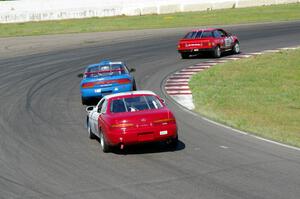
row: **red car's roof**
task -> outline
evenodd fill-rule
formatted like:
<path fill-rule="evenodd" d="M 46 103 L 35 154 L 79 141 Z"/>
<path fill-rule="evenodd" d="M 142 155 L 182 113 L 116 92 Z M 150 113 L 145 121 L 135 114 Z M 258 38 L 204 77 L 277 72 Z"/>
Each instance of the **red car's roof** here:
<path fill-rule="evenodd" d="M 125 97 L 129 96 L 142 95 L 153 95 L 157 96 L 154 92 L 145 90 L 140 90 L 138 91 L 124 92 L 113 94 L 108 95 L 103 98 L 109 99 L 117 97 Z"/>

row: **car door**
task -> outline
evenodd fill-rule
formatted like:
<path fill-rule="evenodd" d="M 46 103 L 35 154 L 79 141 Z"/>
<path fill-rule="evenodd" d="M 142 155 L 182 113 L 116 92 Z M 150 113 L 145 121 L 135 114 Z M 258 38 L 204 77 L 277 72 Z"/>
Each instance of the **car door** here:
<path fill-rule="evenodd" d="M 91 114 L 91 118 L 90 116 L 91 122 L 91 126 L 92 132 L 98 136 L 99 136 L 98 129 L 98 118 L 100 114 L 100 113 L 99 109 L 100 111 L 102 107 L 105 100 L 104 97 L 97 105 Z"/>
<path fill-rule="evenodd" d="M 102 108 L 98 110 L 99 116 L 98 114 L 98 119 L 97 124 L 98 124 L 97 128 L 99 136 L 100 134 L 99 130 L 101 130 L 105 128 L 105 122 L 104 118 L 107 111 L 108 101 L 108 99 L 106 99 L 103 103 L 102 107 L 100 107 Z"/>
<path fill-rule="evenodd" d="M 220 30 L 216 30 L 212 33 L 214 34 L 215 42 L 219 45 L 222 50 L 226 49 L 225 48 L 225 44 L 224 35 Z"/>
<path fill-rule="evenodd" d="M 220 32 L 222 39 L 223 37 L 224 43 L 224 49 L 230 49 L 232 46 L 234 41 L 233 41 L 232 37 L 228 33 L 221 29 L 217 30 Z"/>

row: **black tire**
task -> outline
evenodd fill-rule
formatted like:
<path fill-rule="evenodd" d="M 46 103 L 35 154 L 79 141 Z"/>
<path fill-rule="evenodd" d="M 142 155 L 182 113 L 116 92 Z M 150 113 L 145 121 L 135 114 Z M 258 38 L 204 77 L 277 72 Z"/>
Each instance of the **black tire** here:
<path fill-rule="evenodd" d="M 240 47 L 239 42 L 237 42 L 233 45 L 232 50 L 232 54 L 239 54 L 240 52 Z"/>
<path fill-rule="evenodd" d="M 181 53 L 181 58 L 184 59 L 188 59 L 189 57 L 189 53 Z"/>
<path fill-rule="evenodd" d="M 175 150 L 177 148 L 178 142 L 178 134 L 176 137 L 171 139 L 170 141 L 169 139 L 168 146 L 169 146 L 171 150 Z"/>
<path fill-rule="evenodd" d="M 87 99 L 82 97 L 81 99 L 82 103 L 82 105 L 87 105 L 88 104 L 88 100 Z"/>
<path fill-rule="evenodd" d="M 101 131 L 100 134 L 100 144 L 101 148 L 104 153 L 110 152 L 111 148 L 108 144 L 104 135 Z"/>
<path fill-rule="evenodd" d="M 221 56 L 221 50 L 219 46 L 216 46 L 213 52 L 213 57 L 216 58 L 220 58 Z"/>
<path fill-rule="evenodd" d="M 133 80 L 133 86 L 132 90 L 135 91 L 137 90 L 137 88 L 135 80 Z"/>
<path fill-rule="evenodd" d="M 87 121 L 87 129 L 88 135 L 90 139 L 95 139 L 96 137 L 94 133 L 92 131 L 90 125 L 88 121 L 88 118 Z"/>

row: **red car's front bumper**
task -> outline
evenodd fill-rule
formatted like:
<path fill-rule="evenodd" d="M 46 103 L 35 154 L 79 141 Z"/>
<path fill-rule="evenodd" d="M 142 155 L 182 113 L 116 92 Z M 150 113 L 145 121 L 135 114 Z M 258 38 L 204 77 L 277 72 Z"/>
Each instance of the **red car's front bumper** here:
<path fill-rule="evenodd" d="M 176 138 L 177 134 L 177 128 L 176 124 L 168 124 L 170 125 L 162 126 L 152 126 L 135 128 L 121 129 L 116 129 L 111 131 L 107 133 L 106 138 L 109 144 L 110 145 L 114 146 L 122 144 L 127 145 L 142 143 L 149 142 L 153 142 L 166 141 L 173 138 Z"/>

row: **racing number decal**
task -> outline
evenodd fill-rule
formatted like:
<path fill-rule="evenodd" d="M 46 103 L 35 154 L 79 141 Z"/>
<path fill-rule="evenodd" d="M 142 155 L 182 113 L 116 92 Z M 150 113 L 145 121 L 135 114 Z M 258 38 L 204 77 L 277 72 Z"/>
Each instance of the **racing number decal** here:
<path fill-rule="evenodd" d="M 232 37 L 228 37 L 226 38 L 225 39 L 225 47 L 230 47 L 231 46 L 233 41 Z"/>

